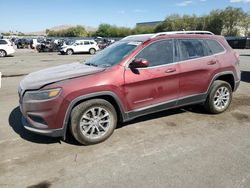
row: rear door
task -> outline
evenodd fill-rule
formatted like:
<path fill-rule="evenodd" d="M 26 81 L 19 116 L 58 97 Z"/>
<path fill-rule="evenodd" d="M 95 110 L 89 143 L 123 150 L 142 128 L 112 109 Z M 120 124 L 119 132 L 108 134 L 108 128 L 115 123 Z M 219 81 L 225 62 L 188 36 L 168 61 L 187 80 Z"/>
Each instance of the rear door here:
<path fill-rule="evenodd" d="M 140 58 L 147 59 L 150 63 L 149 67 L 145 68 L 139 68 L 135 70 L 128 68 L 125 71 L 125 91 L 128 103 L 131 110 L 147 107 L 151 105 L 157 105 L 161 103 L 167 103 L 171 101 L 174 101 L 171 105 L 175 107 L 176 101 L 173 100 L 178 99 L 179 83 L 179 78 L 178 76 L 179 72 L 179 68 L 178 63 L 174 63 L 175 60 L 174 55 L 174 40 L 170 39 L 155 42 L 144 48 L 135 58 Z"/>
<path fill-rule="evenodd" d="M 190 103 L 195 102 L 191 100 L 201 100 L 202 100 L 209 86 L 211 80 L 213 76 L 219 69 L 219 65 L 218 61 L 215 56 L 210 54 L 204 39 L 177 39 L 178 46 L 179 46 L 178 50 L 180 55 L 180 99 L 184 99 L 183 100 L 179 102 Z M 184 98 L 191 98 L 190 102 Z"/>
<path fill-rule="evenodd" d="M 90 41 L 84 41 L 83 44 L 82 48 L 82 52 L 88 52 L 90 48 L 91 44 L 90 45 Z"/>

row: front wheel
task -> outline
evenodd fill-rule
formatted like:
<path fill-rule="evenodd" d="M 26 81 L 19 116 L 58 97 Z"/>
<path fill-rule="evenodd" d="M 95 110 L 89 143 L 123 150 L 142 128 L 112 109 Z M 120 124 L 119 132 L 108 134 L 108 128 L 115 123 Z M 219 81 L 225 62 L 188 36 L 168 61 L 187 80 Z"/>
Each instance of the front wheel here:
<path fill-rule="evenodd" d="M 73 50 L 69 49 L 66 51 L 67 56 L 68 55 L 72 55 L 73 54 Z"/>
<path fill-rule="evenodd" d="M 207 98 L 205 105 L 206 110 L 211 113 L 216 114 L 226 111 L 230 104 L 232 99 L 232 89 L 229 83 L 228 83 L 224 81 L 216 80 L 213 84 L 210 92 Z"/>
<path fill-rule="evenodd" d="M 117 114 L 115 109 L 112 104 L 105 100 L 101 99 L 91 99 L 93 100 L 86 101 L 76 106 L 73 110 L 71 114 L 71 127 L 70 125 L 71 132 L 77 141 L 85 145 L 96 144 L 101 142 L 105 140 L 112 135 L 113 132 L 116 127 L 117 123 Z"/>

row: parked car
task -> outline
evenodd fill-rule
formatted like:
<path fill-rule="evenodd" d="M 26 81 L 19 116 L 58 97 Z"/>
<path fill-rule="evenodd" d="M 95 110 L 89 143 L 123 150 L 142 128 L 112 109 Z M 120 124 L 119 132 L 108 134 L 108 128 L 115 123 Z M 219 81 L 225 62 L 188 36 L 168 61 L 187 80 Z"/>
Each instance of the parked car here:
<path fill-rule="evenodd" d="M 27 48 L 29 48 L 31 44 L 32 39 L 31 41 L 31 39 L 21 38 L 20 39 L 16 39 L 15 41 L 15 45 L 16 45 L 18 49 Z"/>
<path fill-rule="evenodd" d="M 230 105 L 232 98 L 232 92 L 236 91 L 240 83 L 239 55 L 234 52 L 223 37 L 207 34 L 173 34 L 165 33 L 138 35 L 126 37 L 101 51 L 90 59 L 84 64 L 78 63 L 63 65 L 31 73 L 22 80 L 19 87 L 20 106 L 23 116 L 23 124 L 26 129 L 39 134 L 65 138 L 66 131 L 70 130 L 76 140 L 83 144 L 95 144 L 103 141 L 111 135 L 119 122 L 125 122 L 144 115 L 168 109 L 194 104 L 202 104 L 209 113 L 216 114 L 224 112 Z"/>
<path fill-rule="evenodd" d="M 91 54 L 95 54 L 99 49 L 99 48 L 97 44 L 94 40 L 76 40 L 75 42 L 69 45 L 62 46 L 60 53 L 63 54 L 71 55 L 75 53 L 84 53 L 89 52 Z"/>
<path fill-rule="evenodd" d="M 111 40 L 104 38 L 100 37 L 96 37 L 94 40 L 96 41 L 99 48 L 99 49 L 103 49 L 107 47 L 115 42 L 115 40 L 111 39 Z"/>
<path fill-rule="evenodd" d="M 226 37 L 226 39 L 230 46 L 234 49 L 250 49 L 250 38 L 248 37 Z"/>
<path fill-rule="evenodd" d="M 39 42 L 36 46 L 37 51 L 40 52 L 59 52 L 63 43 L 61 40 L 55 40 L 50 38 L 46 38 L 42 40 L 39 40 Z"/>
<path fill-rule="evenodd" d="M 9 40 L 5 39 L 0 39 L 0 57 L 4 57 L 15 53 L 15 50 L 12 44 Z"/>

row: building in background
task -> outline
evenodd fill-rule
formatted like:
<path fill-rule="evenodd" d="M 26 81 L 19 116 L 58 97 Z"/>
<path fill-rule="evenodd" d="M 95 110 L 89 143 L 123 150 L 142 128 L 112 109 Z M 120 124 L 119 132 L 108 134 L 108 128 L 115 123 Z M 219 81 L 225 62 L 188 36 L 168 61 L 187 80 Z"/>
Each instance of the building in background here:
<path fill-rule="evenodd" d="M 136 27 L 154 27 L 163 22 L 161 21 L 154 21 L 150 22 L 146 22 L 136 23 Z"/>

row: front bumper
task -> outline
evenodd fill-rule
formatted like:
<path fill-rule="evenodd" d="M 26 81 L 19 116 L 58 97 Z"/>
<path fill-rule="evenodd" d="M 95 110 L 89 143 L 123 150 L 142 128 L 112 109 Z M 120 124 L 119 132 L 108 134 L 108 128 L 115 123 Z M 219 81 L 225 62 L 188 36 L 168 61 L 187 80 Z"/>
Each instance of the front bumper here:
<path fill-rule="evenodd" d="M 60 96 L 60 95 L 52 99 L 44 100 L 33 100 L 29 98 L 19 89 L 19 93 L 20 101 L 19 99 L 20 109 L 23 117 L 22 118 L 22 123 L 25 129 L 26 129 L 35 133 L 48 136 L 55 137 L 65 137 L 65 131 L 66 127 L 64 125 L 64 120 L 65 108 L 63 108 L 63 105 L 67 105 L 67 104 L 63 102 L 64 98 Z"/>
<path fill-rule="evenodd" d="M 236 91 L 239 87 L 240 83 L 240 79 L 239 81 L 236 81 L 235 84 L 234 91 Z"/>
<path fill-rule="evenodd" d="M 15 49 L 14 48 L 10 48 L 6 50 L 8 56 L 9 55 L 14 54 L 15 53 Z"/>
<path fill-rule="evenodd" d="M 63 49 L 60 49 L 61 54 L 62 53 L 66 53 L 67 49 L 65 48 L 61 48 Z"/>
<path fill-rule="evenodd" d="M 59 129 L 39 129 L 32 126 L 24 116 L 22 118 L 22 123 L 25 129 L 26 129 L 37 134 L 53 137 L 63 137 L 64 135 L 64 130 L 63 128 Z"/>

